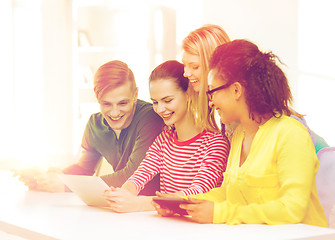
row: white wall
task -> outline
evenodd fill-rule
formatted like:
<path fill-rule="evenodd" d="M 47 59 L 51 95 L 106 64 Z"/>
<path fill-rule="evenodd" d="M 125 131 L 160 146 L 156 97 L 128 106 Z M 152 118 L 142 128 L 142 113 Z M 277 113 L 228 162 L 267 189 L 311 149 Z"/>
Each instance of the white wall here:
<path fill-rule="evenodd" d="M 297 106 L 302 113 L 306 114 L 306 119 L 311 129 L 324 138 L 330 146 L 335 146 L 335 111 L 333 106 L 335 102 L 335 45 L 335 16 L 334 12 L 335 8 L 335 1 L 331 0 L 301 0 L 299 3 L 299 26 L 298 30 L 299 36 L 299 48 L 298 63 L 299 67 L 298 90 L 298 99 Z"/>
<path fill-rule="evenodd" d="M 1 30 L 3 34 L 0 40 L 1 52 L 0 60 L 1 78 L 1 93 L 0 104 L 2 112 L 0 123 L 1 134 L 0 139 L 1 148 L 0 157 L 0 168 L 7 168 L 23 167 L 35 165 L 43 166 L 56 165 L 67 165 L 73 158 L 73 119 L 74 109 L 73 105 L 72 56 L 72 35 L 73 31 L 72 24 L 72 0 L 50 0 L 46 1 L 38 0 L 29 1 L 21 0 L 3 0 L 1 4 Z"/>
<path fill-rule="evenodd" d="M 297 31 L 298 21 L 298 0 L 283 0 L 279 1 L 273 0 L 237 0 L 233 1 L 225 0 L 203 0 L 203 23 L 212 23 L 217 24 L 223 27 L 232 40 L 241 38 L 249 40 L 258 45 L 261 50 L 267 51 L 271 51 L 278 56 L 287 67 L 283 66 L 283 70 L 287 75 L 291 85 L 294 89 L 296 79 L 298 50 L 297 46 L 298 42 L 298 35 Z"/>
<path fill-rule="evenodd" d="M 232 1 L 226 0 L 203 0 L 203 24 L 212 23 L 221 25 L 227 32 L 232 39 L 245 38 L 257 44 L 261 50 L 270 51 L 277 55 L 286 66 L 281 66 L 289 79 L 294 100 L 294 107 L 299 113 L 304 114 L 310 128 L 325 139 L 329 145 L 335 146 L 335 111 L 330 106 L 335 103 L 335 67 L 335 46 L 335 16 L 333 12 L 335 8 L 335 2 L 331 0 L 323 0 L 319 1 L 311 0 L 236 0 Z"/>
<path fill-rule="evenodd" d="M 72 39 L 73 29 L 72 8 L 71 1 L 67 0 L 49 0 L 43 2 L 42 7 L 43 51 L 43 87 L 44 93 L 43 100 L 44 126 L 43 145 L 46 156 L 42 156 L 49 165 L 52 161 L 54 165 L 67 165 L 69 161 L 73 160 L 73 128 L 74 106 L 72 72 L 72 49 L 73 44 Z"/>

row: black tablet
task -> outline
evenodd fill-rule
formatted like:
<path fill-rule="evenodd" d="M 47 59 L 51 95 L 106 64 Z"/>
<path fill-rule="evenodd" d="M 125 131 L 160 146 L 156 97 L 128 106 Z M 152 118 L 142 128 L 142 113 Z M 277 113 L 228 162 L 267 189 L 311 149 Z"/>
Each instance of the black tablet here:
<path fill-rule="evenodd" d="M 180 204 L 189 204 L 191 203 L 189 200 L 181 198 L 175 197 L 177 198 L 167 197 L 153 197 L 153 201 L 161 206 L 161 208 L 169 209 L 181 215 L 188 215 L 187 211 L 184 209 L 179 208 Z"/>

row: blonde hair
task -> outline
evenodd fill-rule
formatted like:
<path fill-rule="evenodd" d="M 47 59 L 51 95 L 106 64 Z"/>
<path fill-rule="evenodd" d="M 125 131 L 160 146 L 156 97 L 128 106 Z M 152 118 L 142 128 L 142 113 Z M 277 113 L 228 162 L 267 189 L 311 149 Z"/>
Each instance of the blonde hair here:
<path fill-rule="evenodd" d="M 206 93 L 208 89 L 208 85 L 207 78 L 209 70 L 209 62 L 210 58 L 216 47 L 225 43 L 230 42 L 230 38 L 227 34 L 220 26 L 211 24 L 207 24 L 189 33 L 189 35 L 183 40 L 182 45 L 182 49 L 189 54 L 199 56 L 200 60 L 201 77 L 200 81 L 201 85 L 199 94 L 193 92 L 192 99 L 190 105 L 191 110 L 195 112 L 195 117 L 196 127 L 202 130 L 206 130 L 205 129 L 218 131 L 219 129 L 215 121 L 214 117 L 214 113 L 208 105 L 208 101 Z"/>

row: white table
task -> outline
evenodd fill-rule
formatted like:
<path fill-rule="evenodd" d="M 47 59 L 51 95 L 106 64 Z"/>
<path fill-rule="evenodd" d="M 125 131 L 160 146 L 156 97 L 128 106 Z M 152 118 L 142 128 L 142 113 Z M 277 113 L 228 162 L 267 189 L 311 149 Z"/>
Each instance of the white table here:
<path fill-rule="evenodd" d="M 160 217 L 154 212 L 129 213 L 123 214 L 114 213 L 106 209 L 88 207 L 72 193 L 49 193 L 28 191 L 18 180 L 11 177 L 11 172 L 0 171 L 1 188 L 0 193 L 0 231 L 28 239 L 36 240 L 71 239 L 78 239 L 82 240 L 89 239 L 138 239 L 155 240 L 200 239 L 204 240 L 211 239 L 255 239 L 259 240 L 266 239 L 311 239 L 326 240 L 335 239 L 335 229 L 324 228 L 301 224 L 285 225 L 250 225 L 246 224 L 233 226 L 221 224 L 201 224 L 193 223 L 181 218 L 166 218 Z"/>

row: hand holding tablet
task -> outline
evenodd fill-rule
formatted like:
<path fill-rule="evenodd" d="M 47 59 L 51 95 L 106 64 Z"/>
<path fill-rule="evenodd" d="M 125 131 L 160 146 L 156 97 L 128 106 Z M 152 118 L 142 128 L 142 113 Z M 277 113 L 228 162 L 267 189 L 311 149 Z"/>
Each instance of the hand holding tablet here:
<path fill-rule="evenodd" d="M 153 201 L 158 204 L 159 204 L 161 208 L 172 210 L 172 211 L 181 215 L 188 215 L 187 211 L 184 209 L 180 208 L 180 204 L 188 204 L 192 203 L 192 202 L 186 199 L 181 198 L 177 197 L 153 197 Z"/>

